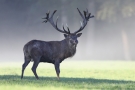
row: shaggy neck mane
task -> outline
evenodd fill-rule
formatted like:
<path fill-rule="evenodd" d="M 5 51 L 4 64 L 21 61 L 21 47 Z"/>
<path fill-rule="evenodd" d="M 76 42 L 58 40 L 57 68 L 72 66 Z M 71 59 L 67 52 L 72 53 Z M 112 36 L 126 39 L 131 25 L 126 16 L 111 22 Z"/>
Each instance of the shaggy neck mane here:
<path fill-rule="evenodd" d="M 62 43 L 64 43 L 64 48 L 66 52 L 65 53 L 65 58 L 69 57 L 73 57 L 75 55 L 76 51 L 76 47 L 77 46 L 73 47 L 69 45 L 69 40 L 68 39 L 64 39 L 63 41 L 62 39 Z"/>

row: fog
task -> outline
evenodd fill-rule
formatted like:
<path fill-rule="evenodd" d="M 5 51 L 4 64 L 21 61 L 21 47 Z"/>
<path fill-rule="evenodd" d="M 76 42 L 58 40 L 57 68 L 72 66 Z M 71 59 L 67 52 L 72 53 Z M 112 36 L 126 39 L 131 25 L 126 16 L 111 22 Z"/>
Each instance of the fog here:
<path fill-rule="evenodd" d="M 59 16 L 58 27 L 62 29 L 62 23 L 66 24 L 67 23 L 69 27 L 71 32 L 73 32 L 79 29 L 80 27 L 80 21 L 82 21 L 82 19 L 77 10 L 78 7 L 81 11 L 88 9 L 95 17 L 89 20 L 88 24 L 82 32 L 82 36 L 78 39 L 79 42 L 77 48 L 77 52 L 75 56 L 69 59 L 72 60 L 135 60 L 135 50 L 134 45 L 135 47 L 135 40 L 134 42 L 135 36 L 135 16 L 134 14 L 127 18 L 122 17 L 124 18 L 119 19 L 120 13 L 118 13 L 114 16 L 117 17 L 118 15 L 118 19 L 114 22 L 110 22 L 101 18 L 100 20 L 97 12 L 101 9 L 103 9 L 99 7 L 107 0 L 103 0 L 103 2 L 101 2 L 97 0 L 73 0 L 75 1 L 69 0 L 0 0 L 0 61 L 23 61 L 23 46 L 29 41 L 34 39 L 48 41 L 55 41 L 64 39 L 64 38 L 63 34 L 57 31 L 52 27 L 50 23 L 42 23 L 43 21 L 43 16 L 44 18 L 49 9 L 51 13 L 55 10 L 57 10 L 56 14 L 54 16 L 54 20 L 56 20 L 56 17 Z"/>

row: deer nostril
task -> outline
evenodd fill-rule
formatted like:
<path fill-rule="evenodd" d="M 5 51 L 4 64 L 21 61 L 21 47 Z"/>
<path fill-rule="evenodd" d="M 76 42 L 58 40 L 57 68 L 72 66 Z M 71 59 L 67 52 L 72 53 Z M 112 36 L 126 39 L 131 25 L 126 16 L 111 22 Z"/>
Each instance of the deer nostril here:
<path fill-rule="evenodd" d="M 78 42 L 79 41 L 75 40 L 75 43 L 78 44 Z"/>
<path fill-rule="evenodd" d="M 78 44 L 78 41 L 76 40 L 75 39 L 74 44 Z"/>

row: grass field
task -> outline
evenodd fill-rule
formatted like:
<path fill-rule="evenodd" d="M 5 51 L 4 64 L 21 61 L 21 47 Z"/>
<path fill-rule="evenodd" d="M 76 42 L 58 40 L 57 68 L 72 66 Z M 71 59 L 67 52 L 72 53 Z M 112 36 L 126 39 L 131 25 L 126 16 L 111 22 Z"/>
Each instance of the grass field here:
<path fill-rule="evenodd" d="M 31 70 L 32 62 L 31 62 L 25 70 L 24 77 L 22 80 L 20 79 L 21 69 L 22 63 L 0 63 L 0 90 L 96 90 L 94 89 L 103 90 L 135 90 L 135 62 L 131 61 L 125 61 L 127 62 L 121 61 L 76 61 L 78 60 L 73 61 L 67 60 L 63 62 L 62 61 L 60 69 L 61 68 L 60 80 L 59 81 L 57 80 L 55 70 L 53 65 L 52 64 L 44 63 L 40 63 L 38 67 L 37 72 L 39 76 L 40 79 L 38 80 L 35 78 Z"/>

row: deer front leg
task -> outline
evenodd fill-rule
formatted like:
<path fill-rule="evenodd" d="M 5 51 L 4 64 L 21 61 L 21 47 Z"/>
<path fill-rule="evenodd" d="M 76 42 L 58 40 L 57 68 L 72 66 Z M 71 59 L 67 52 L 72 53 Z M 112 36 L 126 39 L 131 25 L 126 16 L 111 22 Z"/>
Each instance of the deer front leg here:
<path fill-rule="evenodd" d="M 59 61 L 55 61 L 54 66 L 55 66 L 55 70 L 57 75 L 58 81 L 60 78 L 59 77 L 60 71 L 59 66 L 60 68 L 60 65 Z"/>

